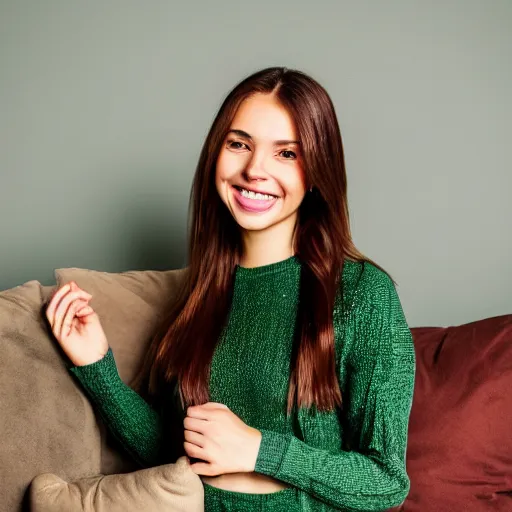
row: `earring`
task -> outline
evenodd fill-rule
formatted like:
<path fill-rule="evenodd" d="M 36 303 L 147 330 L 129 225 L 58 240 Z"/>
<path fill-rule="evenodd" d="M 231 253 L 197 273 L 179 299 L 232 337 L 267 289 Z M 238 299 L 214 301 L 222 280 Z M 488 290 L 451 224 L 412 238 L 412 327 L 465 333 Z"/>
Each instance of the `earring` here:
<path fill-rule="evenodd" d="M 313 190 L 313 186 L 311 186 L 309 190 L 309 192 L 312 192 Z"/>

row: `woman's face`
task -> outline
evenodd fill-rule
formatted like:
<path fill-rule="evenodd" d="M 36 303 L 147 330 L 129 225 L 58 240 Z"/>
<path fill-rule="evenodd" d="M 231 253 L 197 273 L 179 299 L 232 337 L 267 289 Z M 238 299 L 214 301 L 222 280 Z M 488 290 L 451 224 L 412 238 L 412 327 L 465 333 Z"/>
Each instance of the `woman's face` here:
<path fill-rule="evenodd" d="M 258 93 L 244 100 L 238 109 L 223 144 L 216 165 L 216 188 L 221 198 L 240 227 L 247 231 L 262 231 L 279 225 L 290 227 L 290 237 L 297 219 L 298 209 L 304 197 L 306 188 L 301 155 L 294 124 L 288 112 L 276 100 L 272 95 Z"/>

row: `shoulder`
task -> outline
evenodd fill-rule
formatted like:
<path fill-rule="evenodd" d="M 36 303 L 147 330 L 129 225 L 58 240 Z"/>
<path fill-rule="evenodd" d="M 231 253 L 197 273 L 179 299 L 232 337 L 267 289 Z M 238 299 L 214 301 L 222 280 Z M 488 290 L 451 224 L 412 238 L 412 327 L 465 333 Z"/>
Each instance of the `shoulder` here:
<path fill-rule="evenodd" d="M 394 357 L 399 356 L 401 361 L 414 362 L 414 352 L 412 336 L 393 279 L 384 271 L 369 261 L 361 261 L 357 262 L 345 260 L 340 281 L 337 306 L 335 310 L 335 332 L 339 332 L 340 338 L 354 357 L 353 364 L 357 365 L 364 359 L 363 354 L 371 358 L 384 354 Z"/>
<path fill-rule="evenodd" d="M 361 309 L 370 309 L 379 311 L 384 314 L 389 313 L 389 309 L 395 307 L 399 301 L 394 282 L 387 273 L 369 261 L 355 261 L 345 259 L 343 267 L 338 292 L 340 304 L 343 310 L 346 314 Z"/>

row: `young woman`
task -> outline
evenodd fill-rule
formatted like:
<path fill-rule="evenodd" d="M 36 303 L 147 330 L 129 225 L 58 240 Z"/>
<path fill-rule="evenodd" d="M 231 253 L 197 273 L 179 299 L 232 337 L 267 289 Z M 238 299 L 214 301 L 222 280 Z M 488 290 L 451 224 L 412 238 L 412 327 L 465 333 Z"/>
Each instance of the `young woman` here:
<path fill-rule="evenodd" d="M 402 503 L 411 488 L 405 464 L 408 425 L 415 377 L 415 356 L 412 338 L 392 279 L 380 267 L 357 251 L 351 239 L 342 141 L 333 105 L 325 89 L 304 73 L 284 68 L 269 68 L 258 72 L 239 83 L 225 99 L 207 137 L 198 164 L 192 190 L 188 270 L 178 300 L 151 345 L 135 391 L 121 381 L 98 316 L 88 304 L 91 296 L 71 282 L 58 289 L 45 312 L 54 334 L 71 361 L 71 368 L 112 431 L 132 456 L 144 466 L 172 462 L 185 453 L 205 486 L 205 511 L 238 510 L 348 510 L 381 511 Z"/>

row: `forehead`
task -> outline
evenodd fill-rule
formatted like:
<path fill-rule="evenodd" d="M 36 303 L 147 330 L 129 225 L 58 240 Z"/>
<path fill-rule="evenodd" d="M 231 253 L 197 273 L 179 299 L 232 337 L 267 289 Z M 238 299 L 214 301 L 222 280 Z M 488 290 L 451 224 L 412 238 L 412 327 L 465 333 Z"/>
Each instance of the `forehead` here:
<path fill-rule="evenodd" d="M 268 141 L 288 139 L 293 140 L 297 137 L 295 125 L 291 116 L 286 109 L 278 101 L 273 95 L 258 93 L 244 100 L 239 107 L 231 124 L 230 129 L 238 129 L 247 132 L 254 140 L 263 142 Z"/>

